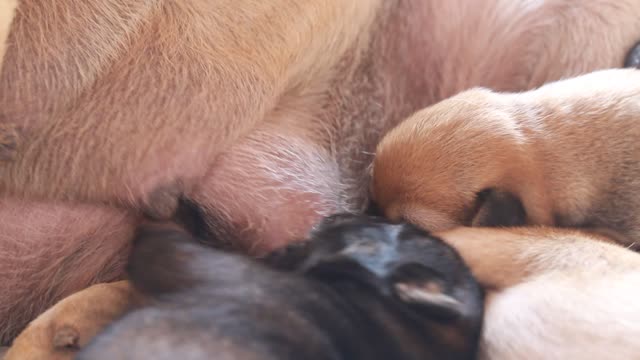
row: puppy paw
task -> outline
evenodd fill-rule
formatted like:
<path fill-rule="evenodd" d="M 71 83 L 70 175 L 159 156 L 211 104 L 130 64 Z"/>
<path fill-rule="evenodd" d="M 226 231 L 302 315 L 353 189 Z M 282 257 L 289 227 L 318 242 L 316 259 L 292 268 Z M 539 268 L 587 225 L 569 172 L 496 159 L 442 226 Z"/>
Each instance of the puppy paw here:
<path fill-rule="evenodd" d="M 38 360 L 50 359 L 57 360 L 70 359 L 100 331 L 112 321 L 139 301 L 128 281 L 120 281 L 114 283 L 98 284 L 76 293 L 62 300 L 31 322 L 27 328 L 14 340 L 13 344 L 6 354 L 4 360 Z"/>

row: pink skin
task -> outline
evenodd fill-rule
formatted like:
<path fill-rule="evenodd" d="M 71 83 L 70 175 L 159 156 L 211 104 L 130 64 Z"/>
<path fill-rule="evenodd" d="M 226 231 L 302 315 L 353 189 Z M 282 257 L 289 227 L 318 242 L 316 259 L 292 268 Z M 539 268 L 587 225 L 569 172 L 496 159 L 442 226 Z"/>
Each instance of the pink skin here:
<path fill-rule="evenodd" d="M 360 211 L 366 204 L 367 172 L 375 145 L 384 132 L 414 111 L 472 86 L 487 86 L 502 90 L 526 89 L 554 79 L 604 67 L 621 66 L 624 48 L 607 63 L 588 63 L 579 52 L 566 54 L 582 66 L 555 65 L 555 54 L 533 57 L 551 47 L 549 43 L 557 40 L 553 28 L 544 29 L 550 17 L 558 16 L 554 5 L 563 1 L 549 1 L 540 7 L 529 1 L 482 0 L 469 7 L 466 0 L 440 1 L 409 0 L 390 4 L 373 37 L 371 48 L 354 76 L 336 79 L 328 89 L 291 102 L 283 98 L 278 110 L 217 158 L 206 160 L 186 147 L 179 153 L 154 154 L 163 158 L 145 181 L 156 183 L 154 176 L 168 176 L 167 163 L 199 181 L 184 194 L 203 213 L 204 232 L 233 247 L 258 255 L 303 237 L 320 217 L 338 211 Z M 0 203 L 0 283 L 5 290 L 0 291 L 0 343 L 6 343 L 31 319 L 61 298 L 93 283 L 113 280 L 121 276 L 128 245 L 139 218 L 122 210 L 87 204 L 54 204 L 2 199 Z M 177 94 L 162 94 L 168 98 L 181 96 Z M 527 33 L 531 27 L 538 32 Z"/>
<path fill-rule="evenodd" d="M 137 218 L 121 210 L 90 205 L 68 204 L 44 204 L 3 198 L 0 202 L 0 255 L 2 292 L 0 290 L 0 313 L 4 334 L 11 334 L 20 329 L 36 314 L 45 311 L 47 307 L 69 294 L 82 289 L 92 284 L 115 280 L 122 276 L 122 270 Z"/>

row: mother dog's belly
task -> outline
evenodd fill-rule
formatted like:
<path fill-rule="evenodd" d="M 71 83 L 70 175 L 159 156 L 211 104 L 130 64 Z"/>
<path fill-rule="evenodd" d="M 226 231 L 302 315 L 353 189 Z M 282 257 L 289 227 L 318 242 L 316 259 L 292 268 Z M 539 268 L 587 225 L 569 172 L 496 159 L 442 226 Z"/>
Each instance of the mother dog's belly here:
<path fill-rule="evenodd" d="M 35 316 L 65 296 L 85 288 L 88 284 L 111 281 L 121 278 L 138 217 L 121 210 L 102 206 L 59 203 L 55 204 L 9 199 L 0 199 L 0 343 L 5 344 Z"/>

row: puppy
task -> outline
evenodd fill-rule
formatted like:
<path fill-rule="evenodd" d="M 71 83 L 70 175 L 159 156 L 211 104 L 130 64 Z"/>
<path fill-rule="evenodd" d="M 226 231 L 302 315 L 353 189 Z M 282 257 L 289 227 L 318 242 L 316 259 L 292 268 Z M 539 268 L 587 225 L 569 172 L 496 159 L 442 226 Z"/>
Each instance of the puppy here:
<path fill-rule="evenodd" d="M 601 359 L 636 359 L 640 353 L 640 304 L 637 300 L 640 290 L 640 255 L 602 238 L 574 230 L 543 228 L 494 229 L 490 228 L 459 228 L 436 234 L 458 251 L 487 292 L 485 316 L 479 354 L 481 359 L 526 359 L 530 360 Z"/>
<path fill-rule="evenodd" d="M 213 355 L 217 359 L 471 359 L 475 357 L 483 310 L 483 293 L 457 254 L 440 240 L 410 225 L 393 225 L 381 220 L 349 215 L 337 215 L 326 220 L 302 249 L 275 254 L 266 261 L 271 267 L 234 255 L 205 248 L 181 231 L 153 228 L 142 229 L 132 255 L 130 269 L 131 280 L 137 289 L 151 298 L 152 305 L 129 313 L 111 325 L 78 355 L 77 359 L 210 359 Z"/>
<path fill-rule="evenodd" d="M 258 356 L 246 343 L 251 335 L 256 347 L 263 346 L 259 358 L 268 358 L 267 351 L 277 351 L 275 342 L 261 341 L 260 329 L 286 338 L 288 349 L 311 346 L 311 342 L 303 343 L 325 325 L 341 320 L 337 310 L 322 311 L 335 302 L 315 296 L 338 286 L 339 282 L 328 282 L 336 273 L 343 279 L 340 294 L 349 297 L 360 287 L 349 288 L 348 284 L 361 284 L 362 278 L 350 269 L 339 258 L 357 265 L 373 269 L 384 252 L 375 253 L 394 242 L 384 242 L 368 247 L 382 231 L 379 224 L 353 229 L 354 220 L 335 218 L 324 224 L 334 230 L 325 232 L 324 250 L 312 241 L 313 246 L 294 246 L 273 254 L 266 261 L 275 271 L 241 258 L 201 248 L 186 239 L 182 233 L 151 231 L 141 237 L 137 245 L 131 270 L 136 285 L 156 301 L 155 305 L 129 314 L 98 336 L 81 355 L 87 358 L 156 358 L 189 357 L 187 351 L 199 352 L 204 357 L 215 348 L 218 358 L 254 358 Z M 633 358 L 640 350 L 636 340 L 640 332 L 640 306 L 635 299 L 640 283 L 640 256 L 617 245 L 607 243 L 607 239 L 577 231 L 546 228 L 491 229 L 487 228 L 458 228 L 435 234 L 458 251 L 487 292 L 483 330 L 480 338 L 479 355 L 483 359 L 574 359 Z M 433 248 L 432 269 L 467 277 L 459 265 L 451 267 L 452 253 L 431 237 L 422 245 Z M 274 318 L 260 318 L 254 313 L 241 312 L 236 314 L 220 306 L 222 297 L 225 304 L 235 301 L 237 308 L 244 308 L 250 298 L 267 308 Z M 476 291 L 465 291 L 453 301 L 436 301 L 436 307 L 446 315 L 453 308 L 445 304 L 466 303 L 478 295 Z M 347 325 L 332 336 L 355 341 L 369 335 L 371 327 L 353 332 Z M 360 299 L 356 304 L 369 310 L 380 298 L 380 291 L 373 291 L 377 295 Z M 308 310 L 308 323 L 300 327 L 291 319 Z M 243 321 L 252 323 L 234 334 L 230 325 L 241 326 Z M 478 318 L 473 317 L 464 333 L 471 334 Z M 16 353 L 16 359 L 38 359 L 25 353 Z M 368 312 L 368 316 L 378 317 L 389 312 Z M 458 334 L 462 328 L 453 326 L 449 334 Z M 87 290 L 73 297 L 81 304 L 82 297 Z M 403 303 L 409 308 L 417 309 L 418 303 Z M 306 283 L 323 282 L 308 289 Z M 437 300 L 439 296 L 414 298 Z M 245 275 L 237 274 L 240 268 L 247 269 Z M 342 230 L 340 224 L 351 228 L 351 232 Z M 469 336 L 464 340 L 473 343 L 475 337 Z M 300 292 L 280 292 L 286 288 Z M 292 315 L 277 317 L 284 312 Z M 298 274 L 284 273 L 296 270 Z"/>
<path fill-rule="evenodd" d="M 373 169 L 372 193 L 375 200 L 391 219 L 406 219 L 430 230 L 444 230 L 459 225 L 485 226 L 534 224 L 603 229 L 625 244 L 632 244 L 640 235 L 640 122 L 640 69 L 613 69 L 600 71 L 545 85 L 536 90 L 520 93 L 497 93 L 481 88 L 471 89 L 416 113 L 386 135 L 377 148 Z"/>

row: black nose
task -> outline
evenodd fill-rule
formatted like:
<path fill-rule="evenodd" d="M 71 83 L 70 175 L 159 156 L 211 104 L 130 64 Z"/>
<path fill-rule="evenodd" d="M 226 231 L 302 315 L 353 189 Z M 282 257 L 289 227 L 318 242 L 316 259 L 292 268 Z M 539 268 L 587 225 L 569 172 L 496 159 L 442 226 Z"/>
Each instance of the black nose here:
<path fill-rule="evenodd" d="M 365 211 L 366 215 L 383 217 L 384 215 L 383 211 L 382 210 L 378 205 L 377 203 L 371 200 L 368 205 L 368 206 Z"/>
<path fill-rule="evenodd" d="M 637 42 L 631 49 L 627 54 L 624 65 L 625 68 L 640 68 L 640 42 Z"/>

